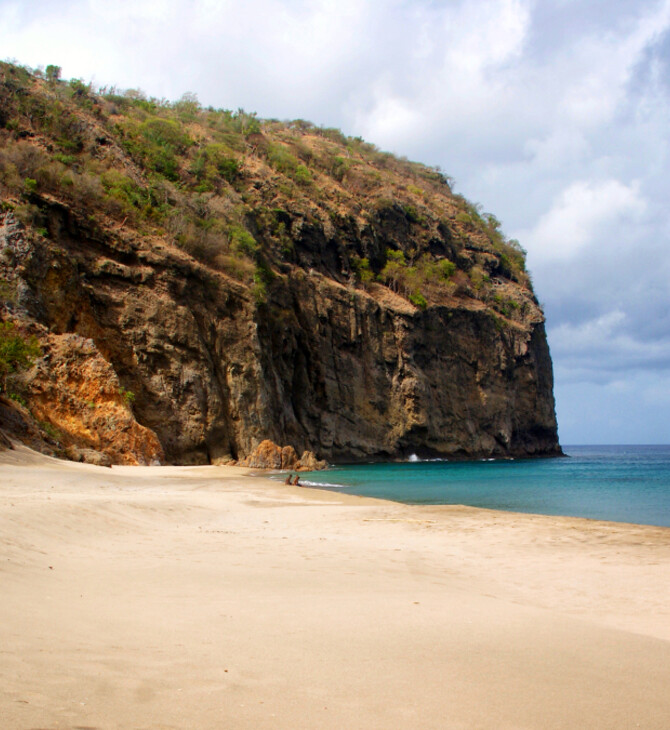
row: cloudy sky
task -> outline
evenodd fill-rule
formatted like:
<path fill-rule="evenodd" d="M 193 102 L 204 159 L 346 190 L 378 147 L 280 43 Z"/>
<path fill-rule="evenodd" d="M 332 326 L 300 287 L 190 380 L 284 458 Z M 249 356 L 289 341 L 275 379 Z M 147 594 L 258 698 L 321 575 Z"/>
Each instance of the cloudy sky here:
<path fill-rule="evenodd" d="M 456 180 L 456 189 L 497 215 L 507 233 L 525 246 L 537 294 L 545 309 L 555 370 L 557 406 L 561 443 L 670 443 L 670 149 L 670 0 L 114 0 L 0 0 L 0 55 L 31 66 L 61 65 L 64 78 L 78 77 L 99 85 L 140 88 L 152 96 L 176 99 L 187 91 L 196 93 L 203 104 L 258 112 L 262 118 L 302 118 L 364 137 L 380 147 L 441 168 Z"/>

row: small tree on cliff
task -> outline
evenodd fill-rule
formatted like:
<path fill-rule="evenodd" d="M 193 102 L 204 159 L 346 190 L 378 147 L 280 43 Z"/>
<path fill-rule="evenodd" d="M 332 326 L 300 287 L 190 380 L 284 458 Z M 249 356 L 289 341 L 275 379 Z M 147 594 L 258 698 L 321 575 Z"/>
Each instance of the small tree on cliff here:
<path fill-rule="evenodd" d="M 51 83 L 55 83 L 60 80 L 62 68 L 59 66 L 51 64 L 47 66 L 45 71 L 46 75 L 47 81 Z"/>
<path fill-rule="evenodd" d="M 404 253 L 401 251 L 396 251 L 388 248 L 386 252 L 387 261 L 380 274 L 381 278 L 387 285 L 390 288 L 397 293 L 403 293 L 407 286 L 407 268 Z"/>

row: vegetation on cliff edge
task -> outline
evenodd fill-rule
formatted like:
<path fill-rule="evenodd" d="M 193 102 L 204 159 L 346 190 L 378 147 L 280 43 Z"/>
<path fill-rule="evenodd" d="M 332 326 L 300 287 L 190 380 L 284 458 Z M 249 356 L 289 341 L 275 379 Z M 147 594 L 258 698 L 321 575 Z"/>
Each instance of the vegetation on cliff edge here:
<path fill-rule="evenodd" d="M 44 73 L 8 63 L 0 63 L 0 199 L 26 225 L 42 236 L 52 236 L 47 209 L 58 202 L 103 230 L 133 229 L 146 237 L 161 239 L 249 286 L 261 306 L 275 277 L 287 274 L 293 266 L 314 269 L 351 287 L 386 287 L 421 309 L 456 299 L 478 301 L 509 320 L 522 315 L 525 299 L 533 297 L 522 248 L 502 234 L 499 220 L 452 192 L 450 180 L 435 168 L 396 157 L 358 138 L 302 121 L 260 120 L 254 113 L 202 107 L 192 93 L 175 102 L 149 98 L 138 90 L 96 89 L 78 79 L 61 80 L 59 67 L 51 65 Z"/>

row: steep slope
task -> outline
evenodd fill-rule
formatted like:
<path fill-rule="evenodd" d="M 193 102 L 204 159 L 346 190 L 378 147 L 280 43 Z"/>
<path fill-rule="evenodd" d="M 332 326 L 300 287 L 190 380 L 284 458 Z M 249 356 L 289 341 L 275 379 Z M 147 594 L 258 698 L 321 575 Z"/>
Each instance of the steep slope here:
<path fill-rule="evenodd" d="M 243 112 L 204 110 L 189 96 L 172 105 L 144 99 L 139 93 L 97 95 L 80 82 L 47 81 L 7 63 L 0 70 L 0 184 L 4 212 L 0 218 L 0 277 L 7 283 L 3 316 L 40 338 L 45 354 L 33 370 L 7 384 L 70 453 L 92 448 L 116 461 L 202 463 L 244 458 L 265 438 L 332 460 L 402 457 L 410 453 L 466 457 L 558 454 L 551 365 L 541 312 L 525 270 L 522 249 L 502 236 L 498 221 L 453 193 L 440 172 L 390 156 L 361 141 L 304 123 L 262 122 Z M 48 365 L 56 352 L 86 379 L 97 357 L 110 368 L 100 392 L 126 415 L 92 419 L 102 406 L 86 389 L 65 386 L 60 367 Z"/>

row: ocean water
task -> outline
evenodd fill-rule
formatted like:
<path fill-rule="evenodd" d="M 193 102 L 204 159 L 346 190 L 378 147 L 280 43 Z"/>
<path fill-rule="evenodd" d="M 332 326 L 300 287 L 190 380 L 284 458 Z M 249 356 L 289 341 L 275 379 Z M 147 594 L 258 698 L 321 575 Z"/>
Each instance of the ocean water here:
<path fill-rule="evenodd" d="M 480 461 L 472 462 L 424 461 L 413 460 L 403 463 L 383 463 L 335 466 L 326 471 L 304 474 L 301 483 L 358 495 L 376 497 L 411 504 L 460 504 L 491 509 L 538 514 L 572 516 L 670 527 L 670 446 L 637 446 L 564 446 L 567 458 Z"/>

